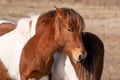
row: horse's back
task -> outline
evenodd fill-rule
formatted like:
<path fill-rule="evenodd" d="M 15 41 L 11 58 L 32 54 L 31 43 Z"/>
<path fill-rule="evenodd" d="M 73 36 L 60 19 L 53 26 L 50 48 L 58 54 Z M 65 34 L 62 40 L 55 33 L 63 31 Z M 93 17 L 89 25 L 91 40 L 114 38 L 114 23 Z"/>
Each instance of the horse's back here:
<path fill-rule="evenodd" d="M 4 35 L 4 34 L 9 32 L 15 29 L 16 27 L 17 26 L 13 23 L 8 21 L 0 20 L 0 36 Z"/>

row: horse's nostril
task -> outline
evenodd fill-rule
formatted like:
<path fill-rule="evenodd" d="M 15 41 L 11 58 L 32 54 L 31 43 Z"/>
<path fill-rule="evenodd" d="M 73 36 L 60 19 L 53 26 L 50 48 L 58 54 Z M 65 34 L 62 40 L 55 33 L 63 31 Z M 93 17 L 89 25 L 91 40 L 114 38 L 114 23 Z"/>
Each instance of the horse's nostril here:
<path fill-rule="evenodd" d="M 82 58 L 82 55 L 79 55 L 79 59 L 81 62 Z"/>
<path fill-rule="evenodd" d="M 84 61 L 84 56 L 83 55 L 79 55 L 79 60 L 80 62 Z"/>

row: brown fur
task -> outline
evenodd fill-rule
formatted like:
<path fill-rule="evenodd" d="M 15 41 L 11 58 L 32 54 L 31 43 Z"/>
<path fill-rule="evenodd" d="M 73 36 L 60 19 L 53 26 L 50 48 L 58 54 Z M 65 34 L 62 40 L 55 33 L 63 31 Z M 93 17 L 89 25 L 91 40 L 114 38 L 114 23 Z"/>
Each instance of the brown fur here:
<path fill-rule="evenodd" d="M 104 53 L 104 46 L 101 40 L 95 35 L 91 33 L 86 32 L 81 36 L 83 36 L 83 40 L 85 48 L 88 54 L 87 53 L 87 57 L 83 63 L 76 64 L 71 60 L 73 66 L 75 70 L 77 77 L 78 75 L 79 80 L 101 80 L 102 71 L 103 69 Z"/>
<path fill-rule="evenodd" d="M 4 35 L 4 34 L 13 30 L 14 28 L 15 30 L 16 25 L 11 23 L 4 23 L 0 24 L 0 36 Z"/>
<path fill-rule="evenodd" d="M 23 49 L 22 56 L 21 54 L 20 67 L 20 72 L 21 78 L 22 80 L 26 80 L 29 78 L 36 78 L 37 80 L 43 76 L 48 75 L 50 72 L 53 61 L 53 56 L 54 52 L 55 52 L 60 49 L 64 49 L 62 50 L 67 53 L 69 56 L 73 54 L 72 53 L 71 50 L 78 47 L 80 52 L 84 54 L 84 49 L 81 37 L 78 35 L 82 33 L 81 32 L 84 26 L 82 23 L 81 19 L 79 14 L 72 9 L 66 8 L 57 8 L 56 11 L 50 11 L 47 13 L 42 15 L 38 20 L 36 27 L 36 32 L 35 36 L 32 37 L 28 42 Z M 67 32 L 68 28 L 72 29 L 74 31 L 71 33 Z M 80 38 L 80 40 L 78 39 Z"/>
<path fill-rule="evenodd" d="M 72 65 L 73 63 L 77 76 L 78 74 L 79 80 L 85 79 L 83 80 L 100 80 L 101 78 L 103 66 L 104 50 L 103 44 L 101 40 L 96 36 L 94 34 L 90 33 L 86 32 L 88 33 L 83 33 L 83 41 L 86 49 L 88 53 L 88 55 L 86 61 L 83 63 L 78 64 L 80 65 L 74 64 L 72 61 Z M 7 74 L 7 69 L 5 69 L 5 68 L 1 61 L 0 62 L 0 66 L 1 64 L 0 71 L 0 80 L 10 80 L 9 76 Z M 12 29 L 16 27 L 12 24 L 10 25 L 13 25 L 11 29 L 10 26 L 5 24 L 6 23 L 2 24 L 2 26 L 2 28 L 0 24 L 0 35 L 2 35 L 12 30 L 14 30 Z M 6 27 L 3 28 L 3 26 L 4 26 Z M 95 61 L 94 63 L 92 62 Z M 3 30 L 4 29 L 6 30 Z"/>
<path fill-rule="evenodd" d="M 11 24 L 8 23 L 8 24 L 5 24 L 4 25 L 2 24 L 2 27 L 0 27 L 0 35 L 6 34 L 4 34 L 12 30 L 15 28 L 15 25 Z M 77 15 L 75 15 L 77 13 L 73 10 L 72 9 L 68 11 L 72 11 L 68 13 L 71 14 L 71 12 L 72 12 L 73 15 L 74 15 L 74 17 L 77 16 L 77 21 L 79 22 L 77 23 L 79 27 L 77 28 L 82 31 L 84 27 L 83 20 L 81 16 L 79 16 L 78 12 Z M 52 13 L 45 17 L 49 18 L 49 17 L 54 17 L 56 15 L 55 11 L 51 11 L 47 13 Z M 44 30 L 41 28 L 40 27 L 36 28 L 36 32 L 39 33 L 39 36 L 41 35 L 42 32 Z M 44 19 L 41 21 L 43 23 L 42 25 L 40 24 L 40 26 L 43 26 L 49 23 L 49 19 L 48 20 L 45 19 L 45 20 Z M 1 69 L 2 73 L 4 73 L 7 74 L 7 69 L 4 68 L 4 65 L 1 67 L 2 68 L 2 70 Z M 8 77 L 8 75 L 6 75 L 6 79 L 5 80 L 7 80 Z M 2 76 L 1 74 L 2 78 L 1 79 L 3 79 L 5 75 Z M 63 9 L 65 11 L 66 10 L 66 13 L 67 13 L 67 9 Z M 36 71 L 34 73 L 36 73 L 35 75 L 38 73 Z M 33 49 L 34 50 L 36 48 L 32 47 Z M 39 22 L 38 22 L 38 25 L 39 25 Z M 75 12 L 75 14 L 73 12 Z M 72 16 L 71 18 L 73 18 Z M 79 29 L 80 27 L 81 29 Z M 38 30 L 39 32 L 37 32 Z M 39 32 L 41 32 L 40 34 Z M 41 66 L 42 64 L 40 64 Z M 80 18 L 80 21 L 79 21 Z M 48 63 L 45 63 L 48 64 Z M 3 26 L 5 26 L 3 27 Z M 45 74 L 43 73 L 43 74 Z M 71 21 L 72 22 L 72 21 Z M 39 29 L 40 28 L 40 29 Z M 34 45 L 34 44 L 33 44 Z M 31 49 L 30 49 L 31 50 Z M 47 50 L 46 50 L 47 51 Z M 28 55 L 29 56 L 29 55 Z M 41 61 L 42 62 L 42 61 Z M 2 64 L 2 63 L 1 64 Z M 39 64 L 38 64 L 39 65 Z M 43 65 L 44 66 L 44 65 Z M 49 67 L 49 66 L 48 66 Z M 45 68 L 45 67 L 44 67 Z M 46 70 L 47 71 L 47 70 Z M 45 72 L 46 73 L 46 72 Z M 32 76 L 32 75 L 31 76 Z"/>
<path fill-rule="evenodd" d="M 0 80 L 10 80 L 10 78 L 8 74 L 8 72 L 4 65 L 3 65 L 1 61 L 0 62 Z"/>
<path fill-rule="evenodd" d="M 92 61 L 93 59 L 95 59 L 95 55 L 92 60 L 89 61 L 87 60 L 87 63 L 85 64 L 84 65 L 88 66 L 88 68 L 86 69 L 83 67 L 83 68 L 81 68 L 81 69 L 83 69 L 84 72 L 82 73 L 80 69 L 80 65 L 78 67 L 77 66 L 74 66 L 76 68 L 75 70 L 76 70 L 76 72 L 79 77 L 79 79 L 81 79 L 81 76 L 84 76 L 84 78 L 86 78 L 86 80 L 90 80 L 90 79 L 87 79 L 88 78 L 91 76 L 91 78 L 93 78 L 94 76 L 95 80 L 100 80 L 101 79 L 101 75 L 102 75 L 102 69 L 103 69 L 103 56 L 104 56 L 104 49 L 103 49 L 104 47 L 102 46 L 104 44 L 99 40 L 99 38 L 93 34 L 91 33 L 83 33 L 83 41 L 86 49 L 88 47 L 87 52 L 88 52 L 88 57 L 87 58 L 88 59 L 88 57 L 90 57 L 91 55 L 89 55 L 89 54 L 92 54 L 92 51 L 95 50 L 91 45 L 93 45 L 94 46 L 94 44 L 96 44 L 96 45 L 100 46 L 100 43 L 102 47 L 101 47 L 101 51 L 99 52 L 99 53 L 97 53 L 98 54 L 97 57 L 99 57 L 98 60 L 96 60 L 96 63 L 95 64 L 96 64 L 96 68 L 94 66 L 93 62 L 92 62 L 92 65 L 90 61 Z M 0 65 L 2 66 L 0 67 L 0 80 L 10 80 L 9 76 L 7 75 L 7 69 L 4 68 L 4 66 L 0 60 Z M 7 31 L 9 32 L 10 29 L 12 30 L 12 28 L 9 28 L 9 26 L 8 27 L 6 25 L 4 25 L 6 29 L 6 30 L 2 31 L 2 29 L 0 29 L 0 35 L 2 35 L 4 31 L 4 34 L 7 33 Z M 92 50 L 90 51 L 88 50 L 90 45 L 90 48 L 92 47 Z M 90 44 L 91 42 L 90 41 L 94 41 L 94 44 Z M 94 74 L 93 73 L 91 73 L 91 70 L 93 70 L 94 71 Z M 88 72 L 88 75 L 85 74 L 86 73 L 86 71 Z M 96 40 L 98 41 L 95 43 Z M 98 52 L 98 50 L 95 51 Z M 73 63 L 74 65 L 77 65 Z M 90 67 L 93 67 L 93 68 L 90 68 Z M 94 79 L 91 79 L 91 80 L 94 80 Z M 87 70 L 89 68 L 89 70 Z M 90 38 L 88 39 L 88 38 Z M 88 43 L 90 43 L 88 44 Z M 100 53 L 100 52 L 102 52 Z M 88 64 L 90 64 L 88 65 Z M 90 70 L 90 69 L 92 69 Z M 83 74 L 81 75 L 81 74 Z M 95 75 L 95 74 L 97 74 Z M 1 27 L 0 27 L 1 28 Z M 15 28 L 15 27 L 14 27 Z M 7 29 L 8 29 L 8 30 Z M 6 30 L 7 30 L 7 31 Z M 2 34 L 1 33 L 2 33 Z M 89 41 L 90 40 L 90 41 Z M 87 47 L 86 47 L 87 46 Z M 96 54 L 96 53 L 95 53 Z M 101 55 L 102 55 L 102 56 Z M 100 56 L 101 56 L 101 57 Z M 90 59 L 90 58 L 89 58 Z M 96 58 L 97 59 L 97 58 Z M 84 73 L 85 72 L 85 73 Z M 50 78 L 51 79 L 51 78 Z"/>

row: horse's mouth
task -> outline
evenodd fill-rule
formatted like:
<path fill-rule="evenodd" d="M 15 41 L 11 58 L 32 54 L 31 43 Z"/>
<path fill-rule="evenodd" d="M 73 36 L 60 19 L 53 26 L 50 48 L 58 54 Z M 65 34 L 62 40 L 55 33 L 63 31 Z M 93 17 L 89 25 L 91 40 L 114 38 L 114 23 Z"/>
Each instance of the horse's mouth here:
<path fill-rule="evenodd" d="M 76 56 L 73 56 L 73 62 L 77 64 L 80 63 L 80 62 L 79 57 L 78 59 L 74 57 Z"/>
<path fill-rule="evenodd" d="M 79 61 L 75 61 L 77 60 L 73 59 L 73 62 L 77 64 L 81 62 Z"/>

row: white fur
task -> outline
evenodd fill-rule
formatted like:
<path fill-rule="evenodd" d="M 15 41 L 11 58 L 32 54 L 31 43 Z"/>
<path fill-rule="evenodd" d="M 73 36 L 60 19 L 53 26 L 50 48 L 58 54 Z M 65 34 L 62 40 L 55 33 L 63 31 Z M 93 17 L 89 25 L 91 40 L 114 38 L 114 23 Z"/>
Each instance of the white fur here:
<path fill-rule="evenodd" d="M 38 80 L 49 80 L 48 77 L 49 76 L 43 76 L 43 77 Z"/>
<path fill-rule="evenodd" d="M 65 71 L 68 78 L 68 80 L 78 80 L 77 76 L 76 75 L 75 71 L 72 65 L 68 56 L 66 55 L 65 55 L 67 58 L 65 62 Z"/>
<path fill-rule="evenodd" d="M 34 36 L 35 32 L 35 29 L 34 29 L 36 25 L 38 17 L 34 18 L 35 19 L 31 18 L 24 18 L 18 21 L 16 29 L 14 29 L 14 30 L 10 32 L 5 34 L 5 35 L 0 37 L 0 58 L 2 62 L 8 70 L 8 73 L 11 78 L 15 79 L 20 80 L 19 67 L 20 58 L 22 50 L 22 49 L 28 40 L 33 36 Z M 34 25 L 29 24 L 32 22 Z"/>
<path fill-rule="evenodd" d="M 32 20 L 32 24 L 31 27 L 32 25 L 31 30 L 31 36 L 35 35 L 35 30 L 37 21 L 40 15 L 40 14 L 36 15 L 32 15 L 30 16 Z"/>
<path fill-rule="evenodd" d="M 43 77 L 38 80 L 40 80 L 49 80 L 48 77 L 49 76 L 43 76 Z M 33 79 L 27 79 L 30 80 L 37 80 L 36 78 L 31 78 Z"/>
<path fill-rule="evenodd" d="M 73 67 L 68 56 L 67 55 L 63 53 L 57 52 L 54 57 L 54 63 L 52 67 L 52 80 L 78 80 L 78 79 L 75 72 Z"/>
<path fill-rule="evenodd" d="M 0 20 L 0 24 L 5 23 L 7 23 L 16 24 L 10 21 L 4 20 Z"/>

